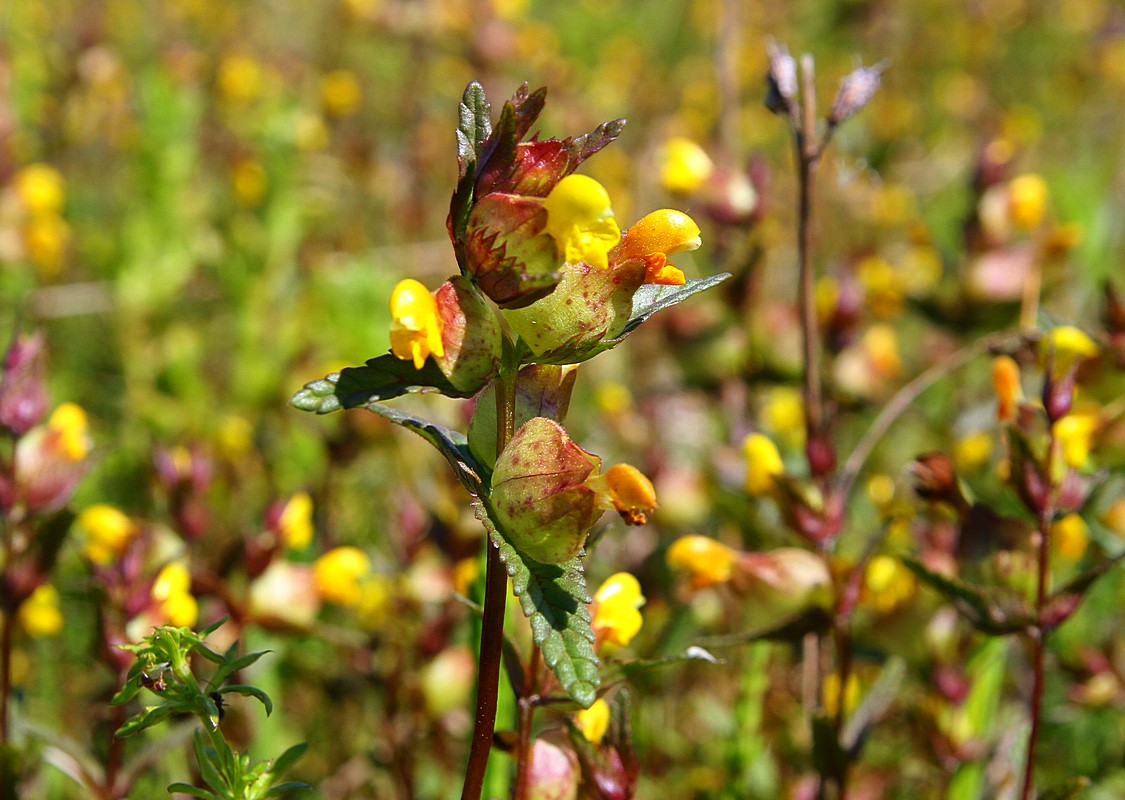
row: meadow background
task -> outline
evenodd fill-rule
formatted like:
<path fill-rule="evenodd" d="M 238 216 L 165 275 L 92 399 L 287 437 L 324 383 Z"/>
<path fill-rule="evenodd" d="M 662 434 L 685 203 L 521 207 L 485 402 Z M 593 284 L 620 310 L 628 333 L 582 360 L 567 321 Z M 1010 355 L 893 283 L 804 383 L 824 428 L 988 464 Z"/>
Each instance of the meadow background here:
<path fill-rule="evenodd" d="M 887 61 L 882 89 L 838 134 L 819 174 L 815 257 L 825 320 L 846 296 L 856 298 L 829 372 L 845 454 L 894 390 L 957 347 L 1017 323 L 1022 275 L 1044 257 L 1040 324 L 1074 323 L 1105 344 L 1104 283 L 1125 291 L 1125 6 L 1115 0 L 838 2 L 326 0 L 295 2 L 8 0 L 0 6 L 0 331 L 41 329 L 47 341 L 50 405 L 73 401 L 86 410 L 93 450 L 69 506 L 79 514 L 48 580 L 57 593 L 15 633 L 12 714 L 24 798 L 88 798 L 60 763 L 145 764 L 129 797 L 153 797 L 191 774 L 180 727 L 156 728 L 123 746 L 110 743 L 120 716 L 107 705 L 122 676 L 106 645 L 172 612 L 149 590 L 163 563 L 183 564 L 199 625 L 231 613 L 224 635 L 272 652 L 250 674 L 277 704 L 268 721 L 253 703 L 232 706 L 227 735 L 263 757 L 301 740 L 312 746 L 294 772 L 321 798 L 456 796 L 471 722 L 474 618 L 453 592 L 472 594 L 482 537 L 466 496 L 437 454 L 363 411 L 316 418 L 287 405 L 304 382 L 387 351 L 390 289 L 408 275 L 434 287 L 457 270 L 444 225 L 455 177 L 456 106 L 468 81 L 481 80 L 495 107 L 523 82 L 550 89 L 540 128 L 544 137 L 589 130 L 606 119 L 628 118 L 624 135 L 583 169 L 607 186 L 621 221 L 670 205 L 688 211 L 703 227 L 703 248 L 676 261 L 693 278 L 728 269 L 734 279 L 658 317 L 625 345 L 582 369 L 567 426 L 583 446 L 652 475 L 662 508 L 643 529 L 606 520 L 588 569 L 592 586 L 620 569 L 638 575 L 648 601 L 633 653 L 654 657 L 708 641 L 725 663 L 678 665 L 639 676 L 630 687 L 641 797 L 764 798 L 795 796 L 809 763 L 799 710 L 799 655 L 790 643 L 724 646 L 720 637 L 761 625 L 762 607 L 718 586 L 692 592 L 665 564 L 664 551 L 679 535 L 704 534 L 749 551 L 793 543 L 771 503 L 746 493 L 741 441 L 753 429 L 769 433 L 792 468 L 801 464 L 798 330 L 795 315 L 794 172 L 786 126 L 763 106 L 767 35 L 815 57 L 823 105 L 853 66 Z M 1027 685 L 1021 644 L 974 634 L 893 559 L 923 550 L 907 465 L 923 451 L 949 451 L 975 493 L 1014 507 L 995 470 L 999 445 L 988 359 L 981 357 L 928 391 L 892 429 L 863 472 L 839 556 L 856 558 L 871 530 L 887 525 L 884 572 L 868 581 L 858 625 L 858 688 L 891 653 L 910 666 L 892 711 L 871 736 L 856 778 L 855 797 L 1011 797 Z M 1125 645 L 1120 636 L 1125 585 L 1117 569 L 1052 640 L 1040 769 L 1046 785 L 1085 774 L 1098 800 L 1125 795 Z M 1061 576 L 1125 545 L 1120 363 L 1105 362 L 1087 400 L 1106 409 L 1087 472 L 1103 481 L 1056 562 Z M 99 519 L 80 512 L 103 503 L 126 515 L 125 537 L 150 543 L 128 582 L 95 552 Z M 664 146 L 674 136 L 696 141 L 716 164 L 711 188 L 676 194 L 662 174 Z M 319 593 L 311 564 L 343 544 L 363 551 L 362 598 Z M 1048 190 L 1032 226 L 997 218 L 982 189 L 1030 175 Z M 413 397 L 400 402 L 462 428 L 469 414 L 459 401 Z"/>

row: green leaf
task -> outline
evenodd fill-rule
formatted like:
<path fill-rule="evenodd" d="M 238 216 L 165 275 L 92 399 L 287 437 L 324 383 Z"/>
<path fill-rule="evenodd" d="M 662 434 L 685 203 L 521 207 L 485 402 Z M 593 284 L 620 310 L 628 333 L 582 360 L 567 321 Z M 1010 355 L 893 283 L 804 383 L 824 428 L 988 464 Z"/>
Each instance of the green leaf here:
<path fill-rule="evenodd" d="M 238 684 L 227 686 L 218 690 L 221 695 L 230 694 L 236 694 L 255 698 L 262 703 L 268 716 L 272 714 L 273 706 L 272 702 L 268 695 L 262 690 L 254 686 Z"/>
<path fill-rule="evenodd" d="M 168 794 L 174 793 L 185 794 L 193 797 L 202 798 L 205 800 L 217 800 L 216 795 L 209 791 L 195 787 L 189 784 L 181 782 L 176 782 L 167 787 Z"/>
<path fill-rule="evenodd" d="M 119 738 L 129 737 L 170 717 L 173 712 L 173 705 L 161 705 L 147 708 L 126 720 L 114 735 Z"/>
<path fill-rule="evenodd" d="M 288 792 L 298 790 L 303 790 L 311 788 L 310 785 L 302 782 L 292 781 L 272 787 L 265 795 L 267 797 L 278 797 Z"/>
<path fill-rule="evenodd" d="M 204 638 L 218 629 L 230 619 L 230 614 L 225 614 L 219 619 L 199 631 L 197 635 L 201 638 Z"/>
<path fill-rule="evenodd" d="M 465 435 L 424 419 L 378 403 L 370 403 L 365 408 L 419 435 L 434 445 L 450 464 L 461 483 L 470 493 L 479 496 L 486 494 L 490 479 L 490 471 L 477 461 L 470 451 Z"/>
<path fill-rule="evenodd" d="M 656 312 L 677 304 L 700 292 L 713 287 L 730 277 L 730 273 L 721 273 L 702 279 L 689 281 L 680 286 L 649 284 L 642 285 L 634 294 L 628 320 L 620 332 L 609 338 L 587 343 L 582 343 L 573 348 L 559 348 L 544 356 L 536 357 L 521 344 L 520 361 L 524 363 L 535 361 L 540 363 L 563 364 L 580 363 L 617 346 L 632 332 Z"/>
<path fill-rule="evenodd" d="M 915 558 L 904 557 L 903 562 L 918 578 L 952 602 L 955 608 L 981 632 L 992 635 L 1008 635 L 1027 631 L 1034 623 L 1034 615 L 1023 599 L 1013 592 L 1001 592 L 997 590 L 987 590 L 931 570 Z"/>
<path fill-rule="evenodd" d="M 841 734 L 841 745 L 849 754 L 852 759 L 856 758 L 869 731 L 882 719 L 893 702 L 906 675 L 906 665 L 904 660 L 893 656 L 884 666 L 879 676 L 866 694 L 858 707 L 847 721 Z"/>
<path fill-rule="evenodd" d="M 1048 790 L 1041 795 L 1038 800 L 1077 800 L 1084 795 L 1086 791 L 1091 785 L 1090 779 L 1086 777 L 1077 777 L 1068 780 L 1063 783 Z"/>
<path fill-rule="evenodd" d="M 603 148 L 617 138 L 622 132 L 627 122 L 624 118 L 603 123 L 589 133 L 565 140 L 564 144 L 569 156 L 568 171 L 573 171 L 585 160 Z"/>
<path fill-rule="evenodd" d="M 308 742 L 302 742 L 292 746 L 282 753 L 278 758 L 274 760 L 271 770 L 273 774 L 279 776 L 283 774 L 293 767 L 296 762 L 305 754 L 309 747 Z"/>
<path fill-rule="evenodd" d="M 224 657 L 224 662 L 212 676 L 209 682 L 210 686 L 220 686 L 233 673 L 253 664 L 263 656 L 272 651 L 267 650 L 249 654 L 236 658 L 232 658 L 237 652 L 238 642 L 234 642 Z"/>
<path fill-rule="evenodd" d="M 457 389 L 441 371 L 433 359 L 428 359 L 421 370 L 415 369 L 413 362 L 401 360 L 389 353 L 367 361 L 364 367 L 350 367 L 321 379 L 309 382 L 291 398 L 290 404 L 301 410 L 324 414 L 339 410 L 360 407 L 373 402 L 391 399 L 409 393 L 436 390 L 447 397 L 460 398 L 473 395 Z"/>
<path fill-rule="evenodd" d="M 459 124 L 456 132 L 459 180 L 451 201 L 449 223 L 451 236 L 455 244 L 463 242 L 468 219 L 473 203 L 474 186 L 479 165 L 481 145 L 491 134 L 491 109 L 481 84 L 473 80 L 466 88 L 459 109 Z"/>
<path fill-rule="evenodd" d="M 224 768 L 223 761 L 230 762 L 230 751 L 224 740 L 223 745 L 225 749 L 226 760 L 212 747 L 208 747 L 204 741 L 201 731 L 198 728 L 195 732 L 194 748 L 201 775 L 205 783 L 215 789 L 222 789 L 227 788 L 227 782 L 219 768 Z"/>
<path fill-rule="evenodd" d="M 627 661 L 613 663 L 613 667 L 623 675 L 629 677 L 662 667 L 698 661 L 716 665 L 726 663 L 703 647 L 697 646 L 690 646 L 683 652 L 652 659 L 634 659 Z"/>
<path fill-rule="evenodd" d="M 531 624 L 533 640 L 540 648 L 545 662 L 555 675 L 564 691 L 578 704 L 586 709 L 595 702 L 601 680 L 593 644 L 595 638 L 587 605 L 592 600 L 588 595 L 580 556 L 562 564 L 549 565 L 523 559 L 516 549 L 505 539 L 483 506 L 479 515 L 513 582 L 513 591 Z"/>

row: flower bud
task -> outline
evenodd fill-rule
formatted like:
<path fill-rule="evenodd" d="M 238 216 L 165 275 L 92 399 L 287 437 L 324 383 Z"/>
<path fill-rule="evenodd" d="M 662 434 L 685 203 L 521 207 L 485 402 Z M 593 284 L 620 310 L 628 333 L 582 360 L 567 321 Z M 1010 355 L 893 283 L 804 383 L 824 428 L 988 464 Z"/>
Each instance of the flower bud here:
<path fill-rule="evenodd" d="M 25 433 L 41 421 L 48 404 L 44 375 L 45 345 L 43 334 L 37 332 L 29 336 L 17 336 L 11 344 L 5 356 L 0 377 L 0 425 L 18 436 Z"/>
<path fill-rule="evenodd" d="M 528 800 L 574 800 L 578 797 L 579 771 L 577 760 L 573 752 L 562 748 L 540 737 L 533 743 L 531 752 L 528 779 L 529 785 Z"/>
<path fill-rule="evenodd" d="M 434 354 L 437 366 L 455 388 L 463 392 L 472 393 L 482 388 L 495 373 L 502 349 L 502 334 L 496 314 L 467 278 L 458 276 L 449 280 L 436 290 L 435 295 L 442 341 L 442 352 Z"/>
<path fill-rule="evenodd" d="M 842 80 L 827 120 L 830 126 L 838 125 L 867 105 L 879 87 L 882 74 L 886 68 L 885 62 L 868 67 L 861 67 L 854 70 Z"/>
<path fill-rule="evenodd" d="M 1019 366 L 1014 359 L 1006 355 L 999 355 L 992 362 L 992 378 L 993 388 L 998 400 L 997 411 L 997 418 L 1001 421 L 1010 422 L 1014 420 L 1017 403 L 1022 395 L 1020 384 L 1020 373 Z"/>
<path fill-rule="evenodd" d="M 669 548 L 666 554 L 667 565 L 675 571 L 689 574 L 692 588 L 698 589 L 727 582 L 731 578 L 734 565 L 739 555 L 735 550 L 709 537 L 698 535 L 689 535 L 677 539 Z"/>
<path fill-rule="evenodd" d="M 577 374 L 577 365 L 560 366 L 544 364 L 531 364 L 519 369 L 515 395 L 514 426 L 517 429 L 533 417 L 545 417 L 560 423 L 564 422 Z M 490 383 L 477 396 L 467 434 L 469 447 L 478 460 L 491 468 L 496 460 L 496 429 L 497 419 L 495 383 Z"/>
<path fill-rule="evenodd" d="M 597 502 L 596 492 L 585 484 L 600 466 L 600 459 L 577 446 L 558 422 L 542 417 L 535 417 L 518 429 L 497 460 L 492 478 L 491 500 L 503 533 L 522 555 L 545 564 L 558 564 L 576 556 L 581 550 L 591 526 L 603 512 Z"/>
<path fill-rule="evenodd" d="M 767 43 L 767 52 L 769 64 L 767 75 L 767 84 L 768 88 L 765 104 L 768 110 L 777 114 L 787 114 L 791 112 L 797 93 L 797 71 L 796 62 L 785 47 L 770 39 Z"/>

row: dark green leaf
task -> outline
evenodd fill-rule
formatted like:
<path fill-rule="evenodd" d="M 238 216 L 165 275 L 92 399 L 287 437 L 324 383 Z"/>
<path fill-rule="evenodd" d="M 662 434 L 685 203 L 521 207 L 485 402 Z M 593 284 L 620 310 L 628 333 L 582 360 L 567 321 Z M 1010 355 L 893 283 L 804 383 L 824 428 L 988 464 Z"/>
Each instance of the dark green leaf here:
<path fill-rule="evenodd" d="M 455 244 L 463 242 L 468 219 L 473 203 L 474 186 L 480 157 L 481 145 L 491 134 L 491 111 L 482 85 L 474 81 L 466 87 L 459 109 L 459 122 L 456 134 L 457 140 L 459 180 L 451 201 L 449 222 L 451 235 Z"/>
<path fill-rule="evenodd" d="M 131 736 L 168 718 L 173 712 L 173 707 L 169 705 L 163 705 L 148 708 L 129 718 L 117 731 L 115 737 L 124 738 Z"/>
<path fill-rule="evenodd" d="M 271 715 L 273 707 L 272 702 L 268 695 L 262 690 L 254 686 L 238 684 L 227 686 L 218 690 L 221 695 L 230 694 L 236 694 L 244 696 L 252 697 L 260 701 L 264 706 L 267 716 Z"/>
<path fill-rule="evenodd" d="M 230 765 L 230 752 L 224 741 L 226 760 L 215 749 L 206 745 L 201 732 L 198 728 L 195 733 L 194 748 L 198 767 L 205 783 L 215 789 L 226 789 L 228 785 L 220 769 L 226 770 Z"/>
<path fill-rule="evenodd" d="M 649 284 L 642 285 L 634 295 L 628 321 L 621 332 L 610 338 L 579 345 L 573 348 L 561 348 L 550 352 L 549 357 L 536 357 L 528 350 L 522 349 L 520 355 L 521 363 L 538 362 L 556 364 L 569 364 L 580 363 L 617 346 L 641 324 L 658 311 L 675 305 L 702 291 L 713 287 L 730 277 L 730 273 L 721 273 L 704 279 L 690 281 L 680 286 Z"/>
<path fill-rule="evenodd" d="M 1007 635 L 1027 631 L 1034 623 L 1034 615 L 1020 596 L 1013 592 L 1003 592 L 996 590 L 987 590 L 931 570 L 918 560 L 907 557 L 902 561 L 918 578 L 948 599 L 960 613 L 982 632 L 991 635 Z"/>
<path fill-rule="evenodd" d="M 471 493 L 479 496 L 486 493 L 489 482 L 489 471 L 477 461 L 470 451 L 466 436 L 459 432 L 379 403 L 373 403 L 366 406 L 367 409 L 421 436 L 435 446 L 452 466 L 460 482 Z"/>
<path fill-rule="evenodd" d="M 267 650 L 249 654 L 230 660 L 237 652 L 238 643 L 235 642 L 224 658 L 224 662 L 216 671 L 209 681 L 211 686 L 220 686 L 233 673 L 251 665 L 271 651 Z"/>
<path fill-rule="evenodd" d="M 687 648 L 684 652 L 653 659 L 637 659 L 616 663 L 612 665 L 625 676 L 632 676 L 654 669 L 688 662 L 699 661 L 715 665 L 724 663 L 703 647 L 694 646 Z"/>
<path fill-rule="evenodd" d="M 350 367 L 307 384 L 293 396 L 290 402 L 296 408 L 321 414 L 363 406 L 369 403 L 391 399 L 409 393 L 436 390 L 445 396 L 457 398 L 472 396 L 455 387 L 443 374 L 433 359 L 427 359 L 421 370 L 415 369 L 413 362 L 399 359 L 390 353 L 367 361 L 364 367 Z"/>
<path fill-rule="evenodd" d="M 229 620 L 231 615 L 225 614 L 219 619 L 202 629 L 198 633 L 199 637 L 204 638 L 219 628 Z"/>
<path fill-rule="evenodd" d="M 513 582 L 513 591 L 531 624 L 533 640 L 540 648 L 545 662 L 555 675 L 564 691 L 578 704 L 587 709 L 596 700 L 600 679 L 597 656 L 593 647 L 594 637 L 589 610 L 586 604 L 592 601 L 587 592 L 580 557 L 561 564 L 542 564 L 522 557 L 504 537 L 490 518 L 487 509 L 482 507 L 480 516 Z"/>
<path fill-rule="evenodd" d="M 617 138 L 622 132 L 626 124 L 626 119 L 618 119 L 600 125 L 592 131 L 586 134 L 566 140 L 564 144 L 569 155 L 568 171 L 572 172 L 585 160 Z"/>
<path fill-rule="evenodd" d="M 192 786 L 182 782 L 170 784 L 167 788 L 168 793 L 174 793 L 185 794 L 193 797 L 202 798 L 205 800 L 217 800 L 216 795 L 209 791 Z"/>
<path fill-rule="evenodd" d="M 271 770 L 272 774 L 279 776 L 288 771 L 304 754 L 308 749 L 309 745 L 307 741 L 292 746 L 282 753 L 278 758 L 274 760 Z"/>
<path fill-rule="evenodd" d="M 298 790 L 303 790 L 311 788 L 308 784 L 301 782 L 291 781 L 273 787 L 267 791 L 265 797 L 278 797 L 288 792 Z"/>
<path fill-rule="evenodd" d="M 131 700 L 138 695 L 142 687 L 138 679 L 130 678 L 122 687 L 111 699 L 111 705 L 121 705 Z"/>

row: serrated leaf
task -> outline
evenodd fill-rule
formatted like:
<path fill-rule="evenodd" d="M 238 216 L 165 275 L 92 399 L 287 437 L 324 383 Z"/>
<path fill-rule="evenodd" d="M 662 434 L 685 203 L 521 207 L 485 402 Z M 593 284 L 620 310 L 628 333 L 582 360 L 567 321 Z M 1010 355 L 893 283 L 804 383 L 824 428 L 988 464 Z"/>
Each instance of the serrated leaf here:
<path fill-rule="evenodd" d="M 587 590 L 580 557 L 555 565 L 542 564 L 522 557 L 516 549 L 499 531 L 484 508 L 480 514 L 493 546 L 498 547 L 501 558 L 513 583 L 513 591 L 531 625 L 533 640 L 540 648 L 544 661 L 556 676 L 562 689 L 580 706 L 587 708 L 594 703 L 601 680 L 593 644 L 595 638 L 587 605 L 591 600 Z"/>
<path fill-rule="evenodd" d="M 961 614 L 983 633 L 994 635 L 1008 635 L 1027 631 L 1034 623 L 1034 616 L 1021 597 L 1012 592 L 1003 593 L 996 590 L 986 590 L 955 578 L 948 577 L 930 569 L 916 559 L 904 556 L 903 562 L 918 578 L 948 599 Z"/>
<path fill-rule="evenodd" d="M 131 717 L 122 724 L 114 735 L 119 738 L 125 738 L 131 736 L 168 718 L 172 713 L 173 709 L 171 705 L 162 705 L 147 708 Z"/>
<path fill-rule="evenodd" d="M 589 133 L 565 140 L 564 145 L 570 157 L 568 172 L 572 172 L 585 160 L 603 148 L 617 138 L 622 133 L 627 121 L 623 118 L 603 123 Z"/>
<path fill-rule="evenodd" d="M 234 684 L 222 688 L 218 690 L 220 695 L 231 694 L 236 694 L 254 698 L 260 701 L 265 709 L 267 716 L 272 714 L 273 706 L 272 701 L 266 692 L 254 686 L 238 684 Z"/>
<path fill-rule="evenodd" d="M 434 445 L 450 464 L 462 485 L 472 494 L 479 496 L 487 492 L 490 478 L 490 471 L 477 461 L 470 451 L 466 436 L 461 433 L 421 418 L 378 403 L 366 405 L 367 409 L 419 435 Z"/>
<path fill-rule="evenodd" d="M 721 273 L 702 279 L 689 281 L 680 286 L 649 284 L 642 285 L 634 294 L 628 320 L 620 332 L 608 338 L 588 343 L 582 343 L 572 348 L 559 348 L 543 356 L 536 357 L 521 343 L 520 363 L 536 362 L 560 365 L 579 363 L 617 346 L 632 332 L 656 312 L 684 301 L 693 295 L 715 286 L 730 277 L 730 273 Z"/>
<path fill-rule="evenodd" d="M 296 762 L 305 754 L 309 747 L 309 742 L 301 742 L 290 747 L 281 754 L 278 758 L 274 760 L 271 771 L 274 775 L 279 776 L 283 774 L 293 767 Z"/>
<path fill-rule="evenodd" d="M 459 109 L 459 122 L 456 134 L 457 142 L 459 179 L 451 201 L 448 224 L 450 235 L 458 252 L 463 241 L 468 219 L 473 203 L 474 188 L 483 143 L 492 134 L 491 109 L 482 86 L 474 80 L 466 87 Z M 459 253 L 458 264 L 464 270 L 463 259 Z"/>
<path fill-rule="evenodd" d="M 421 370 L 415 369 L 412 362 L 401 360 L 389 353 L 367 361 L 365 366 L 346 368 L 338 373 L 332 373 L 322 379 L 309 382 L 291 398 L 290 404 L 301 410 L 324 414 L 339 410 L 359 407 L 369 403 L 391 399 L 405 394 L 435 390 L 448 397 L 459 398 L 471 396 L 472 392 L 461 392 L 449 381 L 432 359 L 428 359 Z"/>
<path fill-rule="evenodd" d="M 192 785 L 181 782 L 170 784 L 167 788 L 168 793 L 174 793 L 185 794 L 193 797 L 202 798 L 205 800 L 217 800 L 216 795 L 209 791 L 192 786 Z"/>

